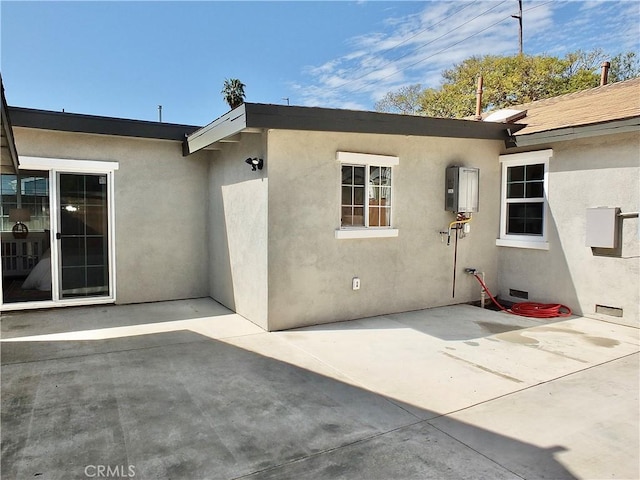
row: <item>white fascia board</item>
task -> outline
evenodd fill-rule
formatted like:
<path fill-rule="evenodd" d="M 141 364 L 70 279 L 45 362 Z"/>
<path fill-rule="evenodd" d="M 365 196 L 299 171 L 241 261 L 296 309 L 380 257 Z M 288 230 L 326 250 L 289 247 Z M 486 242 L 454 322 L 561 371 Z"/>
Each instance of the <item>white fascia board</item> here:
<path fill-rule="evenodd" d="M 221 140 L 239 133 L 246 128 L 246 108 L 244 104 L 218 118 L 208 125 L 198 130 L 187 136 L 187 142 L 190 154 L 207 147 Z"/>

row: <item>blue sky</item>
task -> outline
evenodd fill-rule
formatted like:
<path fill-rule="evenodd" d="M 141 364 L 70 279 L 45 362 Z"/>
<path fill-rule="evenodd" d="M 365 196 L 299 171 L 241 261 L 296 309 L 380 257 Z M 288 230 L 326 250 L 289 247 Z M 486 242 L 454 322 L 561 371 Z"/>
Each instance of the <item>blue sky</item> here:
<path fill-rule="evenodd" d="M 239 78 L 245 85 L 248 102 L 289 104 L 370 110 L 384 94 L 405 85 L 419 83 L 424 87 L 438 87 L 442 71 L 472 55 L 510 55 L 518 52 L 518 25 L 511 15 L 518 13 L 518 0 L 394 1 L 333 1 L 243 2 L 186 1 L 36 2 L 0 0 L 0 64 L 9 105 L 144 120 L 158 120 L 158 104 L 163 105 L 163 122 L 204 125 L 229 110 L 220 93 L 225 78 Z M 629 51 L 640 53 L 640 0 L 603 0 L 593 1 L 523 0 L 524 50 L 526 54 L 548 54 L 562 56 L 571 51 L 599 48 L 612 55 Z"/>

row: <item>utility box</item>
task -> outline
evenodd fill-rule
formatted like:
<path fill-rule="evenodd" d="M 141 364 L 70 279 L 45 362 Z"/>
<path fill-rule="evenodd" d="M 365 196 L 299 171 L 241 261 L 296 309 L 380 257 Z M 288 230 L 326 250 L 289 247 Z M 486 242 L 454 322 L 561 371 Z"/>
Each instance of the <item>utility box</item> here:
<path fill-rule="evenodd" d="M 457 213 L 473 213 L 478 212 L 479 196 L 479 168 L 452 166 L 446 169 L 445 202 L 445 210 Z"/>
<path fill-rule="evenodd" d="M 597 208 L 588 208 L 586 211 L 586 246 L 590 247 L 607 248 L 614 249 L 618 247 L 619 237 L 620 208 L 614 207 L 599 207 Z"/>

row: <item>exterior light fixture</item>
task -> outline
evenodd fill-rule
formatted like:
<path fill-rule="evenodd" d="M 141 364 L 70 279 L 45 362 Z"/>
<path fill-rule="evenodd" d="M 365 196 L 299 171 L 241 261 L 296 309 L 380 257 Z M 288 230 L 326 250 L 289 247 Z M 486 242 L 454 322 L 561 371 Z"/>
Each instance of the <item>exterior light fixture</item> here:
<path fill-rule="evenodd" d="M 12 229 L 13 236 L 17 239 L 25 239 L 28 235 L 28 227 L 22 222 L 28 222 L 31 218 L 30 211 L 25 208 L 17 208 L 15 209 L 10 209 L 9 214 L 9 220 L 12 222 L 16 222 Z"/>
<path fill-rule="evenodd" d="M 259 159 L 255 157 L 253 158 L 247 158 L 244 162 L 250 165 L 252 169 L 252 171 L 261 170 L 262 170 L 263 166 L 263 159 Z"/>

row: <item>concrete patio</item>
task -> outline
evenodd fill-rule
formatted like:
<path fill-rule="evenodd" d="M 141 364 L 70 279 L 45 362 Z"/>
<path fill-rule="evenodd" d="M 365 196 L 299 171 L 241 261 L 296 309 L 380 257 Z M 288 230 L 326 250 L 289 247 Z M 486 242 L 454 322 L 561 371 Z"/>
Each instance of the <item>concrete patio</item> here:
<path fill-rule="evenodd" d="M 274 333 L 266 332 L 208 298 L 152 304 L 63 309 L 2 315 L 2 479 L 136 478 L 141 479 L 431 479 L 568 479 L 639 478 L 639 332 L 635 328 L 579 317 L 549 321 L 538 321 L 464 305 L 426 310 Z"/>

